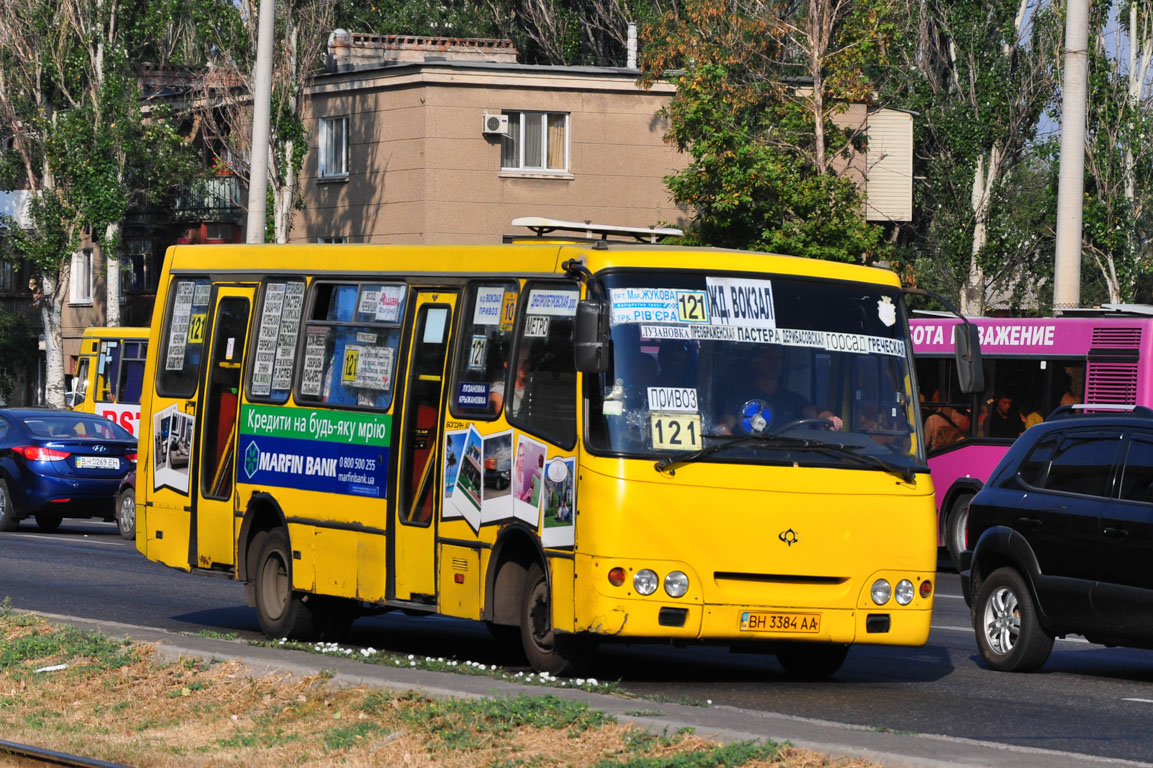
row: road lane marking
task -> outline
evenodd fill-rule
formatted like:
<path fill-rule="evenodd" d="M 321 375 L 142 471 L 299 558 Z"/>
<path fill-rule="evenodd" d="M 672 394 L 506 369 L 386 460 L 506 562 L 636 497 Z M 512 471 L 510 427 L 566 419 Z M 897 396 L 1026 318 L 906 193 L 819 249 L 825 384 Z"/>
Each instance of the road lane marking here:
<path fill-rule="evenodd" d="M 963 599 L 963 595 L 955 595 L 949 594 L 937 593 L 936 597 L 942 598 L 955 599 Z"/>
<path fill-rule="evenodd" d="M 1153 699 L 1139 698 L 1122 698 L 1122 701 L 1134 702 L 1139 703 L 1148 703 L 1153 704 Z"/>
<path fill-rule="evenodd" d="M 56 542 L 71 543 L 93 543 L 121 547 L 125 546 L 124 543 L 113 541 L 106 541 L 95 538 L 90 538 L 86 535 L 82 538 L 68 538 L 60 536 L 56 536 L 37 534 L 21 534 L 20 538 L 30 538 L 48 540 Z"/>
<path fill-rule="evenodd" d="M 968 632 L 972 633 L 975 630 L 971 627 L 965 627 L 942 625 L 931 625 L 931 629 L 935 629 L 951 631 Z M 1055 638 L 1059 641 L 1089 644 L 1089 641 L 1081 637 L 1066 637 L 1062 638 Z"/>

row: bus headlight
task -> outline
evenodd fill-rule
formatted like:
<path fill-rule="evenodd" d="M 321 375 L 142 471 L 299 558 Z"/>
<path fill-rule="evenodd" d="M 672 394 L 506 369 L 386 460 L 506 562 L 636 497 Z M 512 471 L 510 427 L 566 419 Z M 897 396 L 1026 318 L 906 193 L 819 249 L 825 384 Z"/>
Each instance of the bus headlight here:
<path fill-rule="evenodd" d="M 871 588 L 871 595 L 875 604 L 879 605 L 883 605 L 887 603 L 891 596 L 891 586 L 889 582 L 883 578 L 875 581 Z"/>
<path fill-rule="evenodd" d="M 895 599 L 898 604 L 904 606 L 910 604 L 914 598 L 915 590 L 914 586 L 910 580 L 902 579 L 897 583 L 895 591 Z"/>
<path fill-rule="evenodd" d="M 673 571 L 668 574 L 664 581 L 664 587 L 667 594 L 672 597 L 677 598 L 681 597 L 687 593 L 689 582 L 687 575 L 679 571 Z"/>
<path fill-rule="evenodd" d="M 659 584 L 659 579 L 656 573 L 649 569 L 643 569 L 634 573 L 633 582 L 634 588 L 639 594 L 647 596 L 653 594 L 656 590 Z"/>

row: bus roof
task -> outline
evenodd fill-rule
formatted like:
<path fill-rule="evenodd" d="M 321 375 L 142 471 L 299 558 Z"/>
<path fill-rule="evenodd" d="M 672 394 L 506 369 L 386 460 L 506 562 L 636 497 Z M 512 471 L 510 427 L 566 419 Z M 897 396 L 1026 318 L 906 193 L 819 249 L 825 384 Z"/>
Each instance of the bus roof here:
<path fill-rule="evenodd" d="M 147 339 L 150 331 L 150 327 L 124 326 L 117 326 L 113 327 L 89 327 L 85 329 L 82 335 L 85 338 L 132 338 Z"/>
<path fill-rule="evenodd" d="M 897 274 L 887 269 L 758 252 L 682 246 L 605 241 L 583 244 L 550 242 L 546 241 L 491 245 L 288 244 L 242 245 L 183 245 L 170 247 L 166 263 L 171 272 L 244 275 L 329 273 L 349 275 L 391 274 L 410 276 L 455 274 L 460 276 L 557 274 L 563 272 L 562 263 L 574 258 L 594 273 L 607 268 L 648 268 L 770 273 L 867 282 L 899 287 Z"/>

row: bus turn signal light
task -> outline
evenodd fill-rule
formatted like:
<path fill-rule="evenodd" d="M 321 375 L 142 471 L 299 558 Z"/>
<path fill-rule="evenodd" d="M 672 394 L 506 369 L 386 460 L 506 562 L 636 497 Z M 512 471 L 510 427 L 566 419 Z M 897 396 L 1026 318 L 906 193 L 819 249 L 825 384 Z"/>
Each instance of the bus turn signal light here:
<path fill-rule="evenodd" d="M 928 598 L 932 593 L 933 588 L 931 580 L 923 580 L 920 585 L 919 590 L 921 598 Z"/>
<path fill-rule="evenodd" d="M 625 568 L 620 567 L 613 567 L 608 573 L 608 579 L 613 586 L 619 587 L 625 582 L 626 576 Z"/>

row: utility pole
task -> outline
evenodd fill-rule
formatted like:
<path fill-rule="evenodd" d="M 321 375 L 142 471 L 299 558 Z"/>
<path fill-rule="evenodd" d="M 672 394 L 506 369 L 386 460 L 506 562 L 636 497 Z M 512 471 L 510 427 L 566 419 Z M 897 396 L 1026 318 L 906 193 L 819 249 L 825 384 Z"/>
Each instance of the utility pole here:
<path fill-rule="evenodd" d="M 246 243 L 265 243 L 270 112 L 275 6 L 277 0 L 260 0 L 257 52 L 254 76 L 252 140 L 250 164 Z"/>
<path fill-rule="evenodd" d="M 1075 308 L 1080 304 L 1084 177 L 1084 153 L 1088 68 L 1089 0 L 1068 0 L 1065 39 L 1059 180 L 1057 206 L 1054 293 L 1054 308 Z"/>

